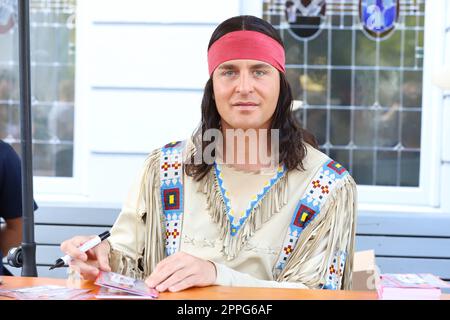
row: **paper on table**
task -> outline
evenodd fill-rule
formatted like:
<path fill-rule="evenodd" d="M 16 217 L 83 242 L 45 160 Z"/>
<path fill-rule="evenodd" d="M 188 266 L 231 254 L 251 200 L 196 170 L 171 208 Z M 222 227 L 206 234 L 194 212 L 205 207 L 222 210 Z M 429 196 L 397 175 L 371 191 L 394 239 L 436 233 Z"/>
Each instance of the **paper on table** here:
<path fill-rule="evenodd" d="M 442 280 L 438 277 L 431 274 L 382 274 L 382 285 L 385 286 L 399 288 L 424 288 L 426 289 L 431 288 L 450 288 L 450 284 L 449 284 Z"/>
<path fill-rule="evenodd" d="M 12 298 L 20 300 L 71 300 L 78 299 L 82 300 L 87 299 L 93 297 L 87 293 L 91 290 L 89 289 L 82 289 L 68 288 L 63 286 L 51 285 L 41 286 L 27 287 L 15 289 L 7 290 L 0 290 L 0 295 L 6 296 Z"/>
<path fill-rule="evenodd" d="M 408 299 L 439 299 L 441 294 L 441 288 L 448 288 L 450 285 L 445 282 L 438 277 L 431 274 L 383 274 L 381 277 L 381 281 L 378 287 L 378 294 L 381 299 L 399 299 L 403 300 Z"/>
<path fill-rule="evenodd" d="M 105 272 L 101 271 L 96 279 L 95 284 L 99 286 L 121 291 L 132 295 L 136 295 L 145 297 L 148 299 L 153 299 L 158 297 L 159 293 L 156 289 L 150 288 L 146 285 L 144 281 L 125 276 L 117 273 L 109 272 Z"/>
<path fill-rule="evenodd" d="M 130 300 L 145 300 L 154 299 L 156 298 L 152 296 L 142 295 L 136 295 L 122 290 L 114 289 L 106 287 L 100 287 L 99 291 L 98 292 L 95 296 L 96 299 L 106 299 L 123 300 L 121 299 Z"/>

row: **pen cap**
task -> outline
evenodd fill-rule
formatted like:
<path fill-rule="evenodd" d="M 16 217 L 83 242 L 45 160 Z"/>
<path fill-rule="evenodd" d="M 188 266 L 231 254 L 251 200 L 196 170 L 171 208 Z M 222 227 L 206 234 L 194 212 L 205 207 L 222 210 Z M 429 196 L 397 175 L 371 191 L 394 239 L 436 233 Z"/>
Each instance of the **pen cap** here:
<path fill-rule="evenodd" d="M 99 235 L 99 237 L 101 240 L 102 241 L 109 237 L 110 236 L 110 232 L 108 231 L 106 231 L 102 233 Z"/>

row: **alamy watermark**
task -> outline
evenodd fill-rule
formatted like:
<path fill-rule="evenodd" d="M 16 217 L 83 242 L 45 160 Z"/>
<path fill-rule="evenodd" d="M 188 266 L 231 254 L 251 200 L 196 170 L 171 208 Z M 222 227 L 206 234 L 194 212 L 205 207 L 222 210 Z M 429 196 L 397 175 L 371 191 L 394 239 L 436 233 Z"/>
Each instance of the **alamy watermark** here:
<path fill-rule="evenodd" d="M 197 146 L 194 159 L 188 158 L 185 163 L 191 164 L 192 159 L 195 164 L 205 163 L 211 166 L 215 162 L 219 164 L 236 165 L 259 165 L 266 168 L 272 167 L 277 167 L 279 163 L 279 150 L 280 138 L 279 129 L 227 129 L 223 130 L 215 129 L 209 129 L 201 133 L 201 142 L 207 142 L 207 147 Z"/>

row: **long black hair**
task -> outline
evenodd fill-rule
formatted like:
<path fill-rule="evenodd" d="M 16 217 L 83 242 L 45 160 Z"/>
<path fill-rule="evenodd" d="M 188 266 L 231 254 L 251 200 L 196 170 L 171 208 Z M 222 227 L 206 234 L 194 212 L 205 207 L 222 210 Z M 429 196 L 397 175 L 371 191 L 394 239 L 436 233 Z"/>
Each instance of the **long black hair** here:
<path fill-rule="evenodd" d="M 294 115 L 292 109 L 293 96 L 290 86 L 284 73 L 280 72 L 280 92 L 275 112 L 272 118 L 271 129 L 279 129 L 279 161 L 285 165 L 288 170 L 299 169 L 304 171 L 303 160 L 306 155 L 306 147 L 304 143 L 306 142 L 318 149 L 317 141 L 313 135 L 301 127 Z M 218 112 L 214 97 L 212 75 L 205 86 L 201 107 L 202 114 L 201 123 L 191 136 L 195 146 L 195 151 L 190 157 L 189 161 L 185 164 L 185 170 L 188 175 L 199 181 L 206 175 L 211 168 L 213 164 L 207 164 L 203 159 L 201 163 L 196 163 L 195 159 L 202 158 L 197 155 L 198 152 L 202 152 L 210 144 L 215 141 L 204 141 L 201 134 L 209 129 L 221 129 L 221 118 Z M 212 46 L 213 43 L 226 34 L 232 32 L 241 30 L 256 31 L 264 34 L 274 39 L 284 47 L 284 45 L 279 35 L 272 25 L 264 20 L 253 16 L 244 15 L 230 18 L 221 23 L 214 31 L 209 42 L 208 49 Z"/>

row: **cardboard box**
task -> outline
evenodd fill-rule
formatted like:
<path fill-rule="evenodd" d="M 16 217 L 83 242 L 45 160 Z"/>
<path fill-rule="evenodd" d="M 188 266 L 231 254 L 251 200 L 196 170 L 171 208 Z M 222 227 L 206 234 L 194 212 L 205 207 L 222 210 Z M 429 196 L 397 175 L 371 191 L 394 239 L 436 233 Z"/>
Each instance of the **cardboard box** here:
<path fill-rule="evenodd" d="M 377 266 L 375 262 L 375 257 L 374 250 L 368 250 L 366 251 L 355 252 L 354 257 L 353 267 L 352 282 L 352 290 L 359 291 L 376 291 L 378 285 L 380 281 L 380 273 Z"/>

